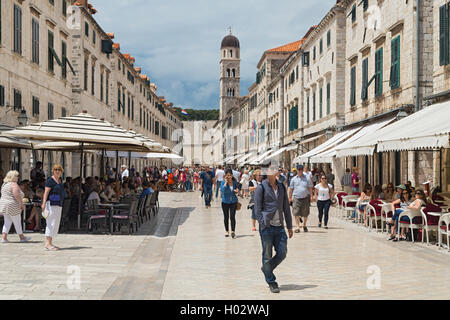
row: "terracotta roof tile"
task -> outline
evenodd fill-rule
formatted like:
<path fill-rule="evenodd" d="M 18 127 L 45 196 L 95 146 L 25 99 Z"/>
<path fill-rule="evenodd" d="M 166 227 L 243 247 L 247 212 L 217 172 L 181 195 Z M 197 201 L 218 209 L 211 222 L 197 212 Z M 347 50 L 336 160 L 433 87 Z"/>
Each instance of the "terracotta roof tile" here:
<path fill-rule="evenodd" d="M 304 39 L 302 39 L 288 44 L 268 50 L 266 51 L 269 52 L 294 52 L 298 50 L 303 42 L 304 42 Z"/>

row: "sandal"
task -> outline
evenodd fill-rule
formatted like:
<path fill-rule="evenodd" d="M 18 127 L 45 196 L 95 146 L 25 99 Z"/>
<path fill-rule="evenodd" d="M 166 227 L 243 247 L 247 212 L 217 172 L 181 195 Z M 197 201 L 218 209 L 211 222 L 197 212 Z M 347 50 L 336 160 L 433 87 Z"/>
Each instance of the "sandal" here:
<path fill-rule="evenodd" d="M 296 233 L 300 233 L 301 232 L 300 229 L 296 229 L 295 232 Z"/>
<path fill-rule="evenodd" d="M 47 247 L 45 247 L 45 250 L 48 251 L 57 251 L 60 249 L 54 246 L 53 246 L 49 248 Z"/>

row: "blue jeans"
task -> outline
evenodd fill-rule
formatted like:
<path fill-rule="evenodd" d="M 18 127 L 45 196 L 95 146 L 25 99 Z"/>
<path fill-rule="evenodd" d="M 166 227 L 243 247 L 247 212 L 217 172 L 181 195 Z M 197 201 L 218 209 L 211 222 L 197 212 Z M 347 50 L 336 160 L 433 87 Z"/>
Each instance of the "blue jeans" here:
<path fill-rule="evenodd" d="M 268 284 L 272 284 L 276 282 L 276 278 L 273 272 L 280 263 L 286 258 L 287 252 L 287 240 L 288 238 L 285 231 L 283 227 L 276 227 L 270 226 L 262 231 L 260 230 L 260 234 L 262 246 L 262 272 L 264 273 L 265 279 Z M 272 250 L 274 246 L 276 253 L 272 258 Z"/>
<path fill-rule="evenodd" d="M 329 211 L 331 204 L 331 200 L 322 201 L 318 200 L 317 205 L 319 213 L 319 221 L 321 225 L 322 223 L 323 216 L 325 218 L 324 221 L 324 225 L 326 226 L 328 225 L 329 215 Z"/>
<path fill-rule="evenodd" d="M 191 183 L 188 179 L 186 182 L 186 191 L 190 191 L 191 189 Z"/>
<path fill-rule="evenodd" d="M 394 222 L 396 226 L 396 231 L 398 235 L 399 232 L 399 224 L 398 220 L 399 216 L 404 210 L 405 209 L 396 209 L 393 215 L 392 219 Z"/>
<path fill-rule="evenodd" d="M 203 185 L 203 189 L 205 202 L 205 205 L 208 206 L 210 205 L 212 197 L 212 184 L 211 186 L 207 185 Z"/>
<path fill-rule="evenodd" d="M 251 219 L 253 220 L 257 220 L 256 214 L 255 211 L 255 207 L 253 204 L 252 211 Z"/>
<path fill-rule="evenodd" d="M 217 181 L 216 186 L 216 191 L 215 196 L 217 200 L 219 192 L 221 185 L 222 181 Z"/>
<path fill-rule="evenodd" d="M 359 208 L 360 211 L 364 211 L 364 210 L 367 205 L 368 204 L 363 204 L 365 205 L 360 205 Z M 352 218 L 356 218 L 356 209 L 357 211 L 356 207 L 355 210 L 354 210 Z"/>

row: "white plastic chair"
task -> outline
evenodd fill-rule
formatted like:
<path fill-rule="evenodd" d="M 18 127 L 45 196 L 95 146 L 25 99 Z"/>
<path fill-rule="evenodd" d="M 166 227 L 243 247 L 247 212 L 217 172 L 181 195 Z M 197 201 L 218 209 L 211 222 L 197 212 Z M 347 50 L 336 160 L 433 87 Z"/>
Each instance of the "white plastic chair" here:
<path fill-rule="evenodd" d="M 351 216 L 355 209 L 355 207 L 352 207 L 348 206 L 348 203 L 351 202 L 355 202 L 359 197 L 355 195 L 349 195 L 342 198 L 342 206 L 347 218 L 349 217 L 349 215 Z"/>
<path fill-rule="evenodd" d="M 382 206 L 381 211 L 381 218 L 380 216 L 381 224 L 381 228 L 382 232 L 384 232 L 386 228 L 386 232 L 389 233 L 391 232 L 387 226 L 388 213 L 391 212 L 392 212 L 392 204 L 388 203 L 384 203 Z"/>
<path fill-rule="evenodd" d="M 427 241 L 427 245 L 429 245 L 429 231 L 434 231 L 438 232 L 439 227 L 439 223 L 436 225 L 429 225 L 428 222 L 427 214 L 424 212 L 425 208 L 422 208 L 421 211 L 423 222 L 423 232 L 426 232 Z M 430 214 L 440 214 L 440 212 L 431 212 L 431 211 L 427 213 Z M 422 242 L 424 242 L 424 233 L 422 236 Z"/>
<path fill-rule="evenodd" d="M 370 204 L 368 204 L 365 209 L 366 211 L 367 217 L 369 220 L 369 231 L 372 231 L 373 227 L 373 220 L 375 223 L 375 227 L 377 233 L 378 231 L 378 221 L 381 221 L 381 216 L 377 216 L 377 213 L 375 208 Z"/>
<path fill-rule="evenodd" d="M 422 215 L 421 211 L 417 210 L 406 209 L 399 215 L 398 222 L 400 227 L 409 228 L 411 229 L 411 236 L 412 242 L 414 242 L 413 229 L 422 229 L 424 225 L 420 224 L 415 224 L 413 223 L 413 219 L 417 217 L 422 217 Z M 403 216 L 407 216 L 410 220 L 409 222 L 402 222 L 401 219 Z"/>
<path fill-rule="evenodd" d="M 447 238 L 447 248 L 450 253 L 450 214 L 445 214 L 440 218 L 438 227 L 439 243 L 439 250 L 442 246 L 442 235 L 445 235 Z"/>

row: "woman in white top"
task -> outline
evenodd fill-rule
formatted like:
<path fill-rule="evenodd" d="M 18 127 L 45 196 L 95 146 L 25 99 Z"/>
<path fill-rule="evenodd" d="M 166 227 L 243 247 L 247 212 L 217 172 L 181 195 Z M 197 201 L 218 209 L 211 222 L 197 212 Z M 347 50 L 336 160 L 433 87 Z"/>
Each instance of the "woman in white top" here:
<path fill-rule="evenodd" d="M 411 203 L 408 205 L 407 210 L 415 211 L 416 212 L 420 212 L 421 208 L 427 206 L 427 200 L 424 191 L 420 189 L 416 191 L 415 196 L 415 200 Z M 400 240 L 406 240 L 406 228 L 401 227 L 401 235 L 392 241 L 396 242 Z M 401 221 L 410 222 L 410 218 L 406 216 L 402 216 Z M 400 225 L 400 220 L 398 223 L 399 227 Z M 415 221 L 412 222 L 415 223 Z"/>
<path fill-rule="evenodd" d="M 18 184 L 19 172 L 15 171 L 11 171 L 7 173 L 1 189 L 0 208 L 0 212 L 3 216 L 4 220 L 2 243 L 8 243 L 7 236 L 13 223 L 15 228 L 15 229 L 20 238 L 20 242 L 27 242 L 31 240 L 29 237 L 25 237 L 23 234 L 21 222 L 21 214 L 24 209 L 23 198 L 24 194 L 21 190 Z"/>
<path fill-rule="evenodd" d="M 245 171 L 244 174 L 243 174 L 240 182 L 242 186 L 243 194 L 245 198 L 249 198 L 249 185 L 250 179 L 249 172 L 247 171 Z"/>
<path fill-rule="evenodd" d="M 334 191 L 332 185 L 328 183 L 327 179 L 325 175 L 321 175 L 320 183 L 315 186 L 315 197 L 317 205 L 319 212 L 319 228 L 323 227 L 322 226 L 322 220 L 324 216 L 324 228 L 328 230 L 329 211 L 331 204 L 331 200 L 334 196 Z"/>

